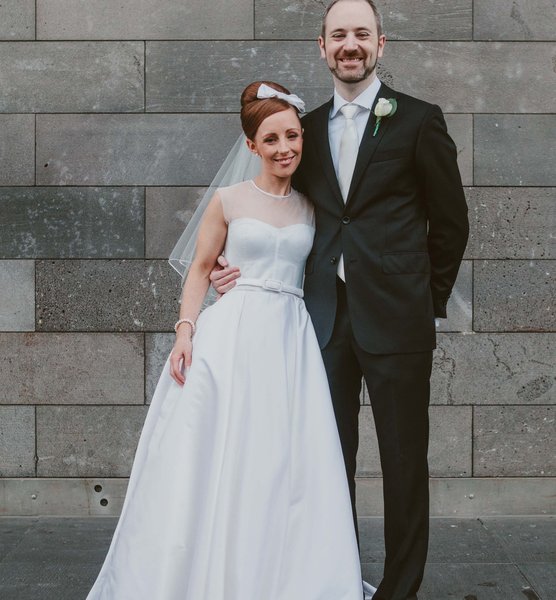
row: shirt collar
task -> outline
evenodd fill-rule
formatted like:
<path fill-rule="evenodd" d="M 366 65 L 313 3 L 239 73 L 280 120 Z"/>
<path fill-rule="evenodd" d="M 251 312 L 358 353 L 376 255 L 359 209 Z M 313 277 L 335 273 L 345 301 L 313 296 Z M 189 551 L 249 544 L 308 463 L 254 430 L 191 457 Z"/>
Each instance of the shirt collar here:
<path fill-rule="evenodd" d="M 376 76 L 372 83 L 351 102 L 349 102 L 340 95 L 336 89 L 334 91 L 333 103 L 330 115 L 330 119 L 333 119 L 344 105 L 349 104 L 355 104 L 366 110 L 371 110 L 377 95 L 381 86 L 381 82 Z"/>

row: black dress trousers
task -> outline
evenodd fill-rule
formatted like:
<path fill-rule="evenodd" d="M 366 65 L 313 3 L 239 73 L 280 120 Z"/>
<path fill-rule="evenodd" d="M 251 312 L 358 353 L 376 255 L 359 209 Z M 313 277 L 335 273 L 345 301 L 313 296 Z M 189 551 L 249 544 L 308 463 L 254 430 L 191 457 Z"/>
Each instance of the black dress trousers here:
<path fill-rule="evenodd" d="M 385 525 L 385 543 L 386 553 L 384 578 L 373 600 L 416 600 L 426 561 L 428 542 L 429 499 L 427 458 L 429 431 L 428 413 L 432 359 L 432 351 L 412 353 L 382 354 L 370 354 L 359 347 L 354 338 L 343 280 L 337 278 L 338 305 L 332 337 L 322 352 L 327 374 L 346 467 L 356 528 L 355 487 L 356 458 L 358 447 L 361 380 L 362 375 L 367 383 L 377 432 L 384 487 Z"/>

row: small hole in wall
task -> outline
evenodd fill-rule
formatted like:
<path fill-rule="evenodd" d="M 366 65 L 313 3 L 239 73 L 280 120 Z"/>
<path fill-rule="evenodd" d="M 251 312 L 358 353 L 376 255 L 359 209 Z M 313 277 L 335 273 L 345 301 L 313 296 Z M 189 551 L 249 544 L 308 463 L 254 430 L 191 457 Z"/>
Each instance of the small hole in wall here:
<path fill-rule="evenodd" d="M 94 491 L 97 492 L 101 492 L 102 490 L 102 486 L 99 484 L 98 484 L 94 486 Z"/>
<path fill-rule="evenodd" d="M 108 504 L 108 500 L 105 498 L 104 498 L 100 500 L 100 505 L 103 506 L 107 506 Z"/>

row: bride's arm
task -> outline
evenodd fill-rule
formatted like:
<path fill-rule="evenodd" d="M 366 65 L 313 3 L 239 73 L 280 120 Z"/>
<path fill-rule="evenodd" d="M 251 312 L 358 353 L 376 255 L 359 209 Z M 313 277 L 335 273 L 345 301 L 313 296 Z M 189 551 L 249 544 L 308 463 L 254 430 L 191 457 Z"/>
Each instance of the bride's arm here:
<path fill-rule="evenodd" d="M 219 195 L 216 193 L 206 208 L 198 233 L 195 256 L 190 268 L 183 288 L 179 319 L 188 319 L 195 322 L 199 314 L 210 282 L 209 276 L 219 255 L 223 250 L 227 234 L 227 228 Z M 174 347 L 171 354 L 170 363 L 170 373 L 176 382 L 182 385 L 186 379 L 181 369 L 190 366 L 192 354 L 192 338 L 191 324 L 184 322 L 178 326 Z"/>

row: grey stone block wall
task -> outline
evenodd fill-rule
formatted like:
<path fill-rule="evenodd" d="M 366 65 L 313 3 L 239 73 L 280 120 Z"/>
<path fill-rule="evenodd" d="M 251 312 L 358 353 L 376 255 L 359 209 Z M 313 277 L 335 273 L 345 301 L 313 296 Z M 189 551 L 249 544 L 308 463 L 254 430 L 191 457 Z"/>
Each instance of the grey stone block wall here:
<path fill-rule="evenodd" d="M 180 282 L 165 260 L 239 131 L 239 92 L 255 78 L 274 78 L 305 98 L 310 109 L 329 99 L 331 79 L 315 44 L 324 2 L 256 0 L 172 0 L 162 3 L 140 0 L 74 2 L 69 0 L 3 0 L 0 4 L 0 466 L 0 513 L 112 514 L 120 507 L 137 439 L 161 369 L 171 348 Z M 469 207 L 471 237 L 449 306 L 449 318 L 440 324 L 432 381 L 430 465 L 434 514 L 462 512 L 554 512 L 556 368 L 556 170 L 555 2 L 518 0 L 379 0 L 389 41 L 378 71 L 382 80 L 398 89 L 441 105 L 458 150 L 458 159 Z M 380 466 L 369 395 L 362 389 L 359 504 L 363 515 L 380 512 Z M 101 497 L 111 498 L 107 507 L 98 503 Z"/>

